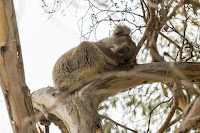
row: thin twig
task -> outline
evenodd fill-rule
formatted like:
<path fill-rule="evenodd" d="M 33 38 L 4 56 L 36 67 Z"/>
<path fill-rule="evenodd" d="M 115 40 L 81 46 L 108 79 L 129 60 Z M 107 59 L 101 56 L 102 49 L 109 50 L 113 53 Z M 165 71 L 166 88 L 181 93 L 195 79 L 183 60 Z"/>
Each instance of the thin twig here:
<path fill-rule="evenodd" d="M 153 112 L 156 108 L 162 104 L 166 103 L 170 101 L 171 101 L 172 98 L 168 99 L 170 100 L 164 101 L 162 102 L 157 105 L 150 111 L 149 115 L 148 128 L 146 132 L 149 132 L 151 119 L 151 116 Z"/>
<path fill-rule="evenodd" d="M 110 118 L 106 116 L 102 115 L 100 115 L 100 117 L 106 119 L 110 121 L 116 125 L 121 127 L 127 130 L 129 130 L 135 133 L 139 133 L 137 131 L 129 128 L 116 122 Z"/>
<path fill-rule="evenodd" d="M 162 36 L 166 39 L 171 43 L 173 43 L 179 50 L 181 48 L 178 44 L 168 37 L 159 31 L 158 31 L 153 28 L 153 30 Z"/>
<path fill-rule="evenodd" d="M 179 2 L 178 5 L 176 5 L 171 13 L 167 18 L 167 20 L 170 20 L 176 13 L 176 12 L 178 9 L 179 8 L 182 6 L 183 6 L 183 2 Z"/>
<path fill-rule="evenodd" d="M 146 12 L 144 8 L 144 5 L 146 6 L 146 3 L 144 2 L 144 0 L 141 0 L 141 8 L 142 8 L 142 12 L 143 12 L 143 18 L 145 23 L 147 23 L 147 18 L 146 18 L 146 15 L 145 12 Z M 143 5 L 143 4 L 145 4 Z"/>

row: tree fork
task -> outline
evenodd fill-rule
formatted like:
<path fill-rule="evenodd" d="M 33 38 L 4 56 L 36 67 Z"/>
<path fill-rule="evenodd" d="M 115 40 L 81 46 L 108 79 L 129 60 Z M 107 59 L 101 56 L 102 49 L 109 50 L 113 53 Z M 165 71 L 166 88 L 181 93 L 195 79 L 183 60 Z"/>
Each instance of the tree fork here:
<path fill-rule="evenodd" d="M 30 98 L 29 91 L 28 87 L 26 86 L 25 79 L 23 63 L 21 49 L 18 32 L 16 19 L 13 2 L 12 0 L 0 0 L 0 56 L 0 81 L 1 87 L 5 100 L 10 120 L 14 133 L 37 133 L 36 124 L 34 120 L 34 112 L 32 107 L 32 103 Z"/>
<path fill-rule="evenodd" d="M 36 113 L 36 118 L 44 125 L 49 123 L 49 121 L 52 122 L 56 125 L 61 129 L 62 133 L 103 133 L 102 130 L 100 122 L 100 117 L 97 112 L 97 108 L 99 103 L 100 103 L 100 99 L 95 95 L 91 92 L 92 93 L 78 94 L 81 92 L 75 92 L 74 94 L 65 96 L 66 92 L 60 92 L 52 87 L 48 87 L 46 88 L 40 89 L 32 93 L 33 106 L 36 108 L 34 109 L 40 112 Z M 92 91 L 90 87 L 88 89 Z M 80 95 L 82 96 L 77 96 Z"/>

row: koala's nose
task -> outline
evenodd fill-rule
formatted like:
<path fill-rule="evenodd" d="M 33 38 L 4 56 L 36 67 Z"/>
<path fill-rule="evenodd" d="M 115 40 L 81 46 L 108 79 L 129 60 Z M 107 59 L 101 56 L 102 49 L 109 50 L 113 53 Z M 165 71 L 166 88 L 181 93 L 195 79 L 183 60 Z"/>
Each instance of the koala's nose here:
<path fill-rule="evenodd" d="M 119 47 L 117 50 L 117 53 L 120 54 L 125 55 L 123 54 L 128 54 L 129 50 L 130 49 L 126 46 L 121 46 L 123 47 Z"/>

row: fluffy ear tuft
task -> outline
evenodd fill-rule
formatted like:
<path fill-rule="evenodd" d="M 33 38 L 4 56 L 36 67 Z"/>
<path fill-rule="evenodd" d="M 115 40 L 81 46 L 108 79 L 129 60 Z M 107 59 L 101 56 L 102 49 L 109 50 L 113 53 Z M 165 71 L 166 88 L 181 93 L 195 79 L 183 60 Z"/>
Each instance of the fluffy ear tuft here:
<path fill-rule="evenodd" d="M 124 25 L 118 25 L 113 32 L 113 35 L 129 35 L 131 33 L 131 29 Z"/>

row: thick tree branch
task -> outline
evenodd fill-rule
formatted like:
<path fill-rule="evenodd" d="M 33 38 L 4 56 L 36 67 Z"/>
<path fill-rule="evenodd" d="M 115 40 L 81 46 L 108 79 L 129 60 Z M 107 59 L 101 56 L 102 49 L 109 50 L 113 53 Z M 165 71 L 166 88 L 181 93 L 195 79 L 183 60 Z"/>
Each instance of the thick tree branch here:
<path fill-rule="evenodd" d="M 78 133 L 80 129 L 86 129 L 80 133 L 88 133 L 88 129 L 101 132 L 102 130 L 100 124 L 100 118 L 96 110 L 99 104 L 99 103 L 103 101 L 109 97 L 139 85 L 144 84 L 158 82 L 174 83 L 174 77 L 175 77 L 182 81 L 181 76 L 176 77 L 174 71 L 169 67 L 171 66 L 169 62 L 159 62 L 155 63 L 136 65 L 128 71 L 124 71 L 118 70 L 119 71 L 108 72 L 96 77 L 94 75 L 94 81 L 86 85 L 81 89 L 73 94 L 70 95 L 64 92 L 60 92 L 52 88 L 44 88 L 37 91 L 32 94 L 32 99 L 34 104 L 34 108 L 40 112 L 43 112 L 43 114 L 50 122 L 51 120 L 50 114 L 54 114 L 62 123 L 61 125 L 65 127 L 70 131 L 74 133 Z M 196 82 L 200 82 L 200 63 L 189 63 L 183 62 L 181 63 L 174 63 L 174 66 L 186 77 L 188 81 Z"/>
<path fill-rule="evenodd" d="M 98 94 L 102 99 L 103 100 L 110 96 L 117 94 L 119 92 L 124 91 L 139 85 L 157 82 L 172 83 L 174 82 L 174 77 L 178 76 L 177 78 L 181 80 L 187 80 L 193 82 L 199 82 L 200 80 L 200 63 L 188 63 L 184 62 L 178 63 L 160 62 L 157 62 L 155 63 L 143 64 L 139 65 L 135 65 L 131 70 L 127 71 L 122 71 L 105 73 L 103 77 L 101 78 L 106 79 L 108 77 L 113 78 L 107 81 L 106 81 L 101 84 L 103 86 L 99 86 L 98 90 Z M 175 71 L 180 70 L 177 72 Z M 176 70 L 173 69 L 176 68 Z"/>

